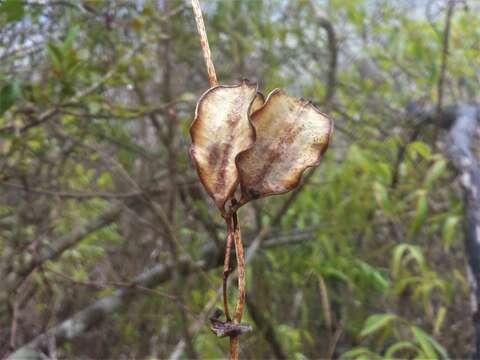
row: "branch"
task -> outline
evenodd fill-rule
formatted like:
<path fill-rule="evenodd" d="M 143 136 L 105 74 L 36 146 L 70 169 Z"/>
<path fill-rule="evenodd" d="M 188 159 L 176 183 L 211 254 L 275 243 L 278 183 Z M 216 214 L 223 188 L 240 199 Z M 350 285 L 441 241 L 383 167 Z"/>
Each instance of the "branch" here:
<path fill-rule="evenodd" d="M 209 44 L 205 27 L 203 19 L 202 12 L 199 2 L 199 0 L 191 0 L 193 10 L 197 27 L 197 31 L 199 35 L 202 52 L 205 62 L 207 69 L 208 76 L 209 82 L 211 87 L 217 86 L 218 82 L 216 74 L 211 55 Z"/>
<path fill-rule="evenodd" d="M 151 288 L 168 280 L 172 277 L 173 263 L 169 263 L 158 265 L 151 270 L 137 277 L 132 283 L 132 289 L 122 289 L 115 291 L 113 295 L 101 299 L 79 312 L 75 315 L 49 330 L 45 333 L 38 336 L 10 356 L 10 360 L 33 359 L 42 358 L 41 353 L 47 350 L 49 339 L 54 338 L 57 346 L 82 334 L 98 323 L 106 319 L 107 315 L 115 312 L 122 306 L 129 301 L 136 295 L 134 286 L 141 286 L 147 288 Z M 203 260 L 192 264 L 187 258 L 182 258 L 179 262 L 180 271 L 184 276 L 192 272 L 211 268 L 218 264 Z M 204 256 L 205 259 L 209 258 Z"/>
<path fill-rule="evenodd" d="M 69 191 L 61 190 L 54 190 L 34 188 L 28 188 L 23 185 L 15 183 L 3 182 L 0 179 L 0 186 L 8 187 L 31 194 L 41 195 L 61 198 L 84 199 L 98 198 L 107 199 L 117 199 L 134 198 L 142 196 L 146 193 L 152 194 L 165 193 L 167 189 L 166 187 L 157 187 L 140 191 L 124 192 L 126 193 L 92 192 Z"/>
<path fill-rule="evenodd" d="M 330 21 L 326 17 L 319 15 L 317 15 L 317 11 L 315 6 L 314 1 L 310 1 L 309 4 L 312 11 L 315 15 L 317 21 L 319 25 L 326 31 L 329 50 L 329 67 L 328 74 L 327 89 L 324 100 L 328 110 L 332 107 L 336 86 L 336 81 L 337 63 L 338 55 L 336 35 L 334 28 Z"/>
<path fill-rule="evenodd" d="M 443 33 L 443 41 L 442 50 L 441 67 L 440 74 L 437 86 L 437 106 L 436 110 L 437 114 L 437 124 L 441 123 L 442 119 L 443 95 L 444 91 L 444 87 L 445 75 L 446 71 L 449 47 L 449 41 L 451 22 L 452 17 L 455 4 L 455 0 L 448 0 L 448 6 L 447 13 L 445 19 L 445 25 Z M 439 126 L 435 127 L 434 141 L 434 145 L 438 135 Z"/>
<path fill-rule="evenodd" d="M 96 82 L 82 90 L 76 93 L 73 97 L 69 98 L 69 103 L 74 103 L 78 101 L 97 90 L 101 86 L 108 80 L 112 77 L 121 65 L 135 55 L 136 52 L 145 44 L 141 43 L 136 46 L 125 54 L 109 71 Z M 36 119 L 19 129 L 19 133 L 23 133 L 22 134 L 31 128 L 35 127 L 44 123 L 50 119 L 59 112 L 60 108 L 63 105 L 58 105 L 57 107 L 46 110 L 39 115 Z M 0 133 L 4 132 L 8 132 L 15 131 L 15 127 L 13 125 L 0 128 Z"/>
<path fill-rule="evenodd" d="M 25 278 L 33 272 L 35 268 L 50 260 L 54 260 L 61 256 L 65 251 L 74 246 L 90 234 L 114 222 L 120 215 L 122 211 L 122 205 L 118 205 L 112 207 L 85 225 L 76 228 L 71 232 L 52 241 L 53 247 L 44 247 L 40 250 L 39 254 L 26 264 L 19 269 L 12 272 L 6 276 L 5 282 L 2 290 L 7 292 L 7 294 L 17 288 Z"/>
<path fill-rule="evenodd" d="M 132 282 L 131 288 L 123 288 L 116 291 L 111 295 L 101 299 L 44 333 L 39 335 L 10 355 L 9 360 L 39 359 L 44 358 L 42 352 L 47 352 L 49 339 L 53 338 L 58 346 L 81 335 L 108 318 L 108 316 L 135 299 L 140 293 L 134 288 L 138 287 L 151 289 L 172 279 L 173 262 L 167 262 L 156 266 L 135 278 Z M 212 243 L 202 250 L 201 260 L 193 263 L 189 257 L 179 257 L 178 262 L 179 272 L 181 276 L 185 277 L 191 274 L 216 268 L 223 264 L 223 257 Z M 287 236 L 282 236 L 278 242 L 274 238 L 266 239 L 263 248 L 275 247 L 280 245 L 291 244 L 287 241 Z M 292 234 L 296 244 L 302 239 L 309 240 L 313 238 L 312 232 L 301 232 Z"/>
<path fill-rule="evenodd" d="M 480 120 L 480 107 L 467 105 L 457 107 L 457 119 L 450 131 L 449 138 L 450 145 L 447 150 L 454 166 L 460 173 L 461 184 L 463 189 L 465 201 L 464 215 L 465 249 L 469 265 L 468 270 L 469 279 L 472 295 L 472 310 L 476 336 L 476 351 L 472 358 L 480 359 L 480 314 L 479 310 L 480 298 L 480 164 L 471 149 L 478 124 Z"/>

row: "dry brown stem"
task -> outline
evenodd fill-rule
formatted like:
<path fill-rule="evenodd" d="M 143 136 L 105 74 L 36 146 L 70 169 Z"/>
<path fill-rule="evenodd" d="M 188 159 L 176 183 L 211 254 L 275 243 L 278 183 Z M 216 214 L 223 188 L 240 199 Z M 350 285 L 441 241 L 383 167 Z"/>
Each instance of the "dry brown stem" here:
<path fill-rule="evenodd" d="M 237 262 L 238 280 L 238 291 L 237 302 L 233 322 L 234 320 L 234 324 L 240 324 L 242 319 L 243 311 L 245 303 L 246 293 L 245 264 L 245 259 L 243 250 L 243 246 L 241 237 L 241 233 L 236 212 L 234 212 L 233 215 L 234 240 L 236 253 Z M 237 335 L 231 337 L 230 346 L 230 355 L 232 360 L 238 360 L 238 349 L 239 339 Z"/>
<path fill-rule="evenodd" d="M 225 253 L 223 275 L 223 299 L 224 311 L 226 318 L 227 322 L 231 321 L 228 305 L 228 296 L 227 291 L 228 277 L 231 271 L 230 262 L 232 246 L 234 237 L 233 230 L 232 217 L 230 216 L 225 219 L 227 227 L 227 232 Z"/>
<path fill-rule="evenodd" d="M 218 82 L 215 70 L 211 56 L 210 48 L 204 23 L 201 8 L 198 0 L 191 0 L 193 10 L 195 18 L 197 29 L 200 39 L 200 44 L 202 49 L 202 53 L 206 64 L 209 82 L 211 87 L 217 86 Z"/>
<path fill-rule="evenodd" d="M 443 115 L 443 106 L 444 90 L 445 76 L 447 68 L 447 64 L 449 51 L 449 41 L 450 35 L 451 21 L 453 14 L 455 4 L 455 0 L 449 0 L 448 3 L 447 12 L 445 18 L 445 24 L 443 32 L 442 51 L 440 75 L 438 80 L 437 89 L 437 104 L 436 108 L 437 116 L 437 126 L 435 127 L 434 138 L 434 146 L 435 146 Z"/>

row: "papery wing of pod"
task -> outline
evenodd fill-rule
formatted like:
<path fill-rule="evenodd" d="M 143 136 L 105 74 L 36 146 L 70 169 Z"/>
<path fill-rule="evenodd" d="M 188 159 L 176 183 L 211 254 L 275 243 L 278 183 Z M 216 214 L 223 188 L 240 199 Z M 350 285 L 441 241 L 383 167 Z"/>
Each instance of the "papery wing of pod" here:
<path fill-rule="evenodd" d="M 217 206 L 223 214 L 226 201 L 231 198 L 238 184 L 238 172 L 235 162 L 238 155 L 252 146 L 255 139 L 255 132 L 250 122 L 249 115 L 253 109 L 258 109 L 263 103 L 263 96 L 258 100 L 257 85 L 244 80 L 239 85 L 229 86 L 218 86 L 210 88 L 200 98 L 197 104 L 195 118 L 190 129 L 192 144 L 190 153 L 201 181 L 207 192 L 213 199 Z"/>
<path fill-rule="evenodd" d="M 253 147 L 239 155 L 237 165 L 239 169 L 243 203 L 251 199 L 287 192 L 297 186 L 304 171 L 309 167 L 318 165 L 329 144 L 333 130 L 333 122 L 324 114 L 317 109 L 311 102 L 287 95 L 283 90 L 277 89 L 270 94 L 265 103 L 260 109 L 253 113 L 251 119 L 256 132 L 256 140 Z"/>
<path fill-rule="evenodd" d="M 265 99 L 262 93 L 259 92 L 258 91 L 250 109 L 250 115 L 251 115 L 261 108 L 264 104 L 265 103 Z"/>

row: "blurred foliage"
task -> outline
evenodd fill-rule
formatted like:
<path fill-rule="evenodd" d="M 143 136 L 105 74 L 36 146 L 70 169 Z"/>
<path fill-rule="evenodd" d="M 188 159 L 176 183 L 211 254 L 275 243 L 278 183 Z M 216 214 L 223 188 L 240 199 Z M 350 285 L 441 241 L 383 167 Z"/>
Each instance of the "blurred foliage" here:
<path fill-rule="evenodd" d="M 286 87 L 290 93 L 313 99 L 322 109 L 329 70 L 327 35 L 317 20 L 323 14 L 333 26 L 337 37 L 338 60 L 336 92 L 330 115 L 337 125 L 333 143 L 322 164 L 289 207 L 273 234 L 289 244 L 260 250 L 248 268 L 248 293 L 271 324 L 285 354 L 294 359 L 332 357 L 345 359 L 410 358 L 467 358 L 473 348 L 462 233 L 462 200 L 446 158 L 442 157 L 443 139 L 434 145 L 432 124 L 421 126 L 406 110 L 411 101 L 427 106 L 436 106 L 446 1 L 329 0 L 321 1 L 274 0 L 222 1 L 202 1 L 217 74 L 222 83 L 230 84 L 242 78 L 258 81 L 263 89 Z M 4 0 L 0 5 L 0 270 L 2 279 L 54 244 L 55 240 L 90 222 L 111 206 L 124 203 L 124 211 L 118 220 L 92 233 L 57 258 L 42 265 L 0 307 L 0 353 L 8 353 L 14 319 L 18 326 L 14 341 L 16 347 L 119 287 L 156 264 L 171 260 L 166 236 L 152 207 L 165 209 L 177 238 L 180 254 L 198 260 L 204 247 L 223 237 L 221 220 L 200 188 L 188 157 L 188 128 L 194 113 L 196 99 L 208 85 L 190 7 L 180 0 L 52 1 L 47 3 Z M 181 295 L 173 282 L 142 293 L 128 307 L 58 350 L 63 357 L 122 358 L 167 358 L 183 338 L 178 299 L 192 325 L 216 296 L 222 274 L 219 270 L 193 273 L 181 280 Z M 473 0 L 457 5 L 452 21 L 444 103 L 478 101 L 480 58 L 480 10 Z M 261 201 L 240 210 L 246 239 L 271 222 L 287 196 L 278 196 L 268 203 Z M 201 358 L 226 357 L 229 342 L 213 337 L 206 324 L 192 334 L 194 349 Z M 242 355 L 251 358 L 272 358 L 272 351 L 264 332 L 257 329 L 242 339 Z M 302 241 L 287 241 L 307 232 Z M 246 321 L 254 323 L 247 311 Z"/>

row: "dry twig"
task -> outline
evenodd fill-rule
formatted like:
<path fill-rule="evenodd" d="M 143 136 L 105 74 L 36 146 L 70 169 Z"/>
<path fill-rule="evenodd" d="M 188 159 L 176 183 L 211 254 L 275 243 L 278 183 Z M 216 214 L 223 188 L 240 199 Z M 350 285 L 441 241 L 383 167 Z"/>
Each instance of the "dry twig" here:
<path fill-rule="evenodd" d="M 202 12 L 200 5 L 198 0 L 193 0 L 191 1 L 196 23 L 197 29 L 200 39 L 200 44 L 202 49 L 202 53 L 206 64 L 209 82 L 211 87 L 218 85 L 218 81 L 212 59 L 206 31 L 203 19 Z"/>

